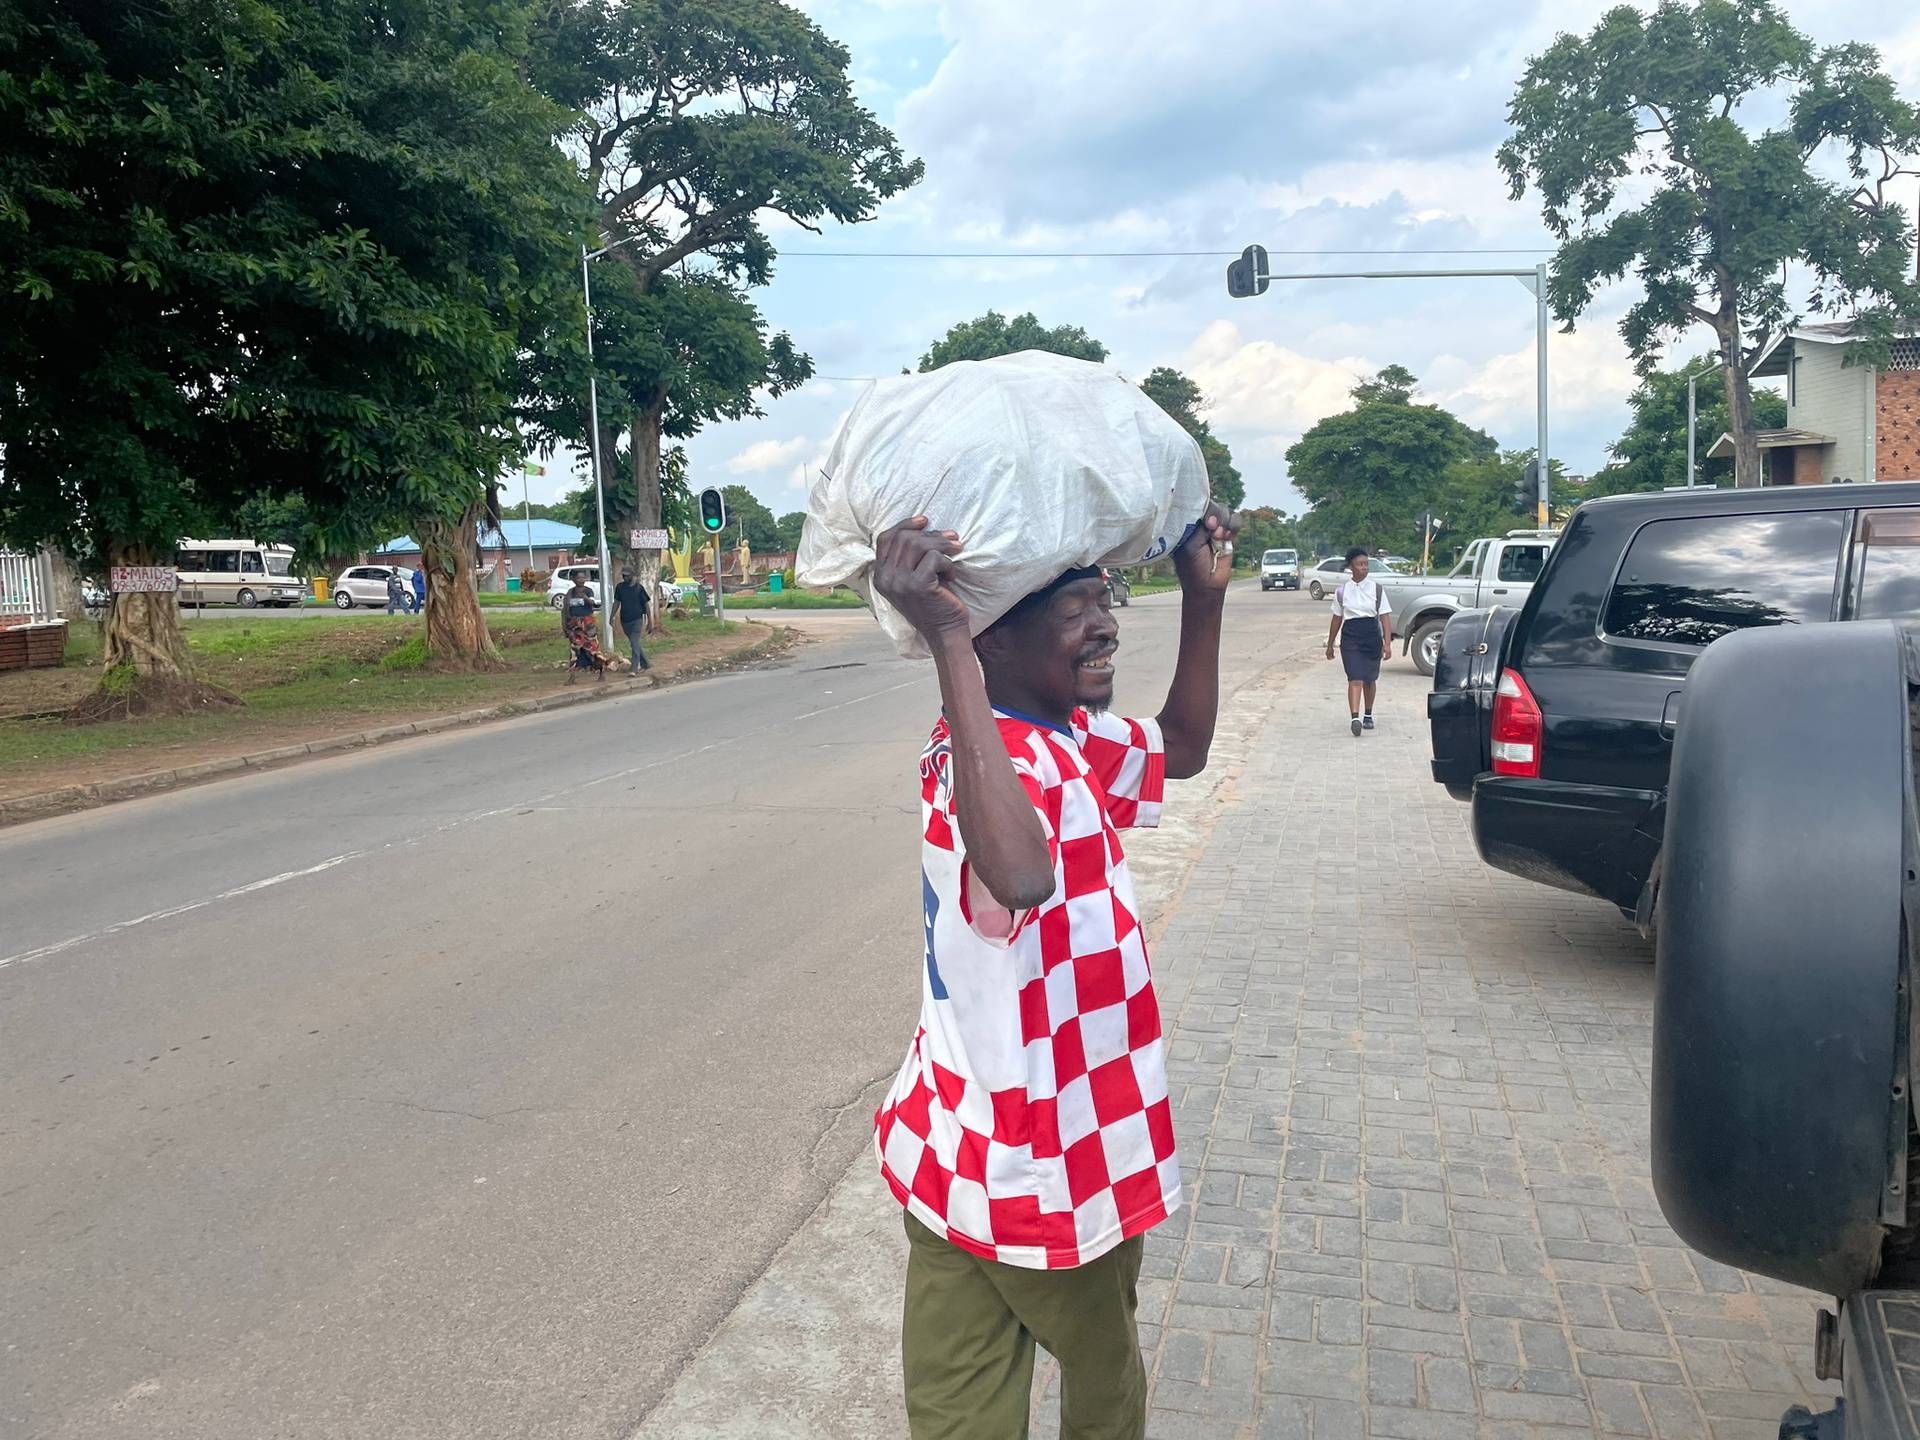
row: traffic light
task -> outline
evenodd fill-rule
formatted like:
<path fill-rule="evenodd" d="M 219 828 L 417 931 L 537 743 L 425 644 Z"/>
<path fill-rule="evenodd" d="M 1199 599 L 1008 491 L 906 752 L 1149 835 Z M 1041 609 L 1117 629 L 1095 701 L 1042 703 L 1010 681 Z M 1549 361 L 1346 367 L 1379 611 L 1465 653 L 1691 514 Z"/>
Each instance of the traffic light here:
<path fill-rule="evenodd" d="M 1515 508 L 1524 512 L 1531 512 L 1536 507 L 1538 496 L 1538 465 L 1536 461 L 1528 461 L 1516 482 L 1513 494 Z"/>
<path fill-rule="evenodd" d="M 703 530 L 710 535 L 717 535 L 727 527 L 728 518 L 723 495 L 718 488 L 709 487 L 703 490 L 699 497 L 699 511 Z"/>
<path fill-rule="evenodd" d="M 1227 272 L 1228 291 L 1231 298 L 1250 298 L 1264 293 L 1268 287 L 1268 255 L 1263 246 L 1249 245 L 1243 252 L 1241 257 L 1229 264 Z"/>

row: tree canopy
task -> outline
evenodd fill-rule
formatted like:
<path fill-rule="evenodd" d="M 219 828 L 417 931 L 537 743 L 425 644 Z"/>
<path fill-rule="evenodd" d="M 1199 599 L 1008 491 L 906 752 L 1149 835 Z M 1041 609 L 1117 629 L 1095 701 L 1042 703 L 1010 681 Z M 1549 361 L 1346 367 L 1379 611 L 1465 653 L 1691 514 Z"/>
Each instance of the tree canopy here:
<path fill-rule="evenodd" d="M 722 487 L 722 494 L 728 510 L 729 526 L 722 542 L 736 544 L 743 536 L 754 552 L 769 553 L 781 550 L 776 520 L 772 512 L 745 485 L 733 484 Z"/>
<path fill-rule="evenodd" d="M 882 202 L 917 182 L 923 169 L 853 96 L 849 53 L 797 10 L 776 0 L 552 0 L 539 73 L 556 96 L 581 109 L 575 138 L 596 208 L 600 244 L 617 246 L 596 269 L 596 318 L 629 331 L 624 362 L 608 355 L 606 429 L 630 428 L 633 509 L 620 508 L 618 530 L 660 522 L 661 436 L 685 437 L 712 418 L 750 413 L 754 390 L 779 391 L 804 380 L 812 368 L 784 334 L 768 338 L 743 289 L 769 281 L 776 255 L 762 218 L 774 214 L 816 233 L 827 220 L 851 225 L 872 218 Z M 717 331 L 732 332 L 737 366 L 724 379 L 701 373 Z M 617 268 L 628 272 L 625 288 L 609 278 Z M 758 346 L 745 344 L 744 329 L 758 331 Z M 575 416 L 574 438 L 585 438 L 584 423 Z"/>
<path fill-rule="evenodd" d="M 1406 554 L 1419 553 L 1419 513 L 1440 507 L 1452 467 L 1464 460 L 1491 460 L 1499 454 L 1496 441 L 1436 405 L 1412 403 L 1415 378 L 1397 365 L 1354 388 L 1355 407 L 1317 422 L 1286 454 L 1292 485 L 1311 505 L 1310 525 L 1315 535 L 1331 539 L 1334 546 L 1357 545 Z M 1402 399 L 1376 398 L 1397 393 Z"/>
<path fill-rule="evenodd" d="M 956 324 L 920 358 L 918 370 L 924 374 L 954 361 L 989 359 L 1026 350 L 1038 350 L 1099 363 L 1107 358 L 1108 350 L 1081 327 L 1072 325 L 1044 326 L 1031 311 L 1009 320 L 997 311 L 990 310 L 978 318 Z"/>
<path fill-rule="evenodd" d="M 1601 285 L 1633 273 L 1642 290 L 1619 327 L 1643 374 L 1651 373 L 1665 345 L 1698 322 L 1713 328 L 1725 366 L 1728 423 L 1737 443 L 1737 484 L 1760 484 L 1760 455 L 1751 408 L 1751 370 L 1792 315 L 1782 264 L 1797 261 L 1810 273 L 1813 312 L 1856 316 L 1865 358 L 1881 356 L 1899 320 L 1920 314 L 1909 215 L 1891 197 L 1917 175 L 1908 158 L 1920 150 L 1920 111 L 1899 97 L 1872 47 L 1856 44 L 1817 48 L 1789 23 L 1773 0 L 1664 0 L 1649 14 L 1624 5 L 1609 11 L 1587 36 L 1563 35 L 1530 61 L 1509 108 L 1511 134 L 1497 154 L 1516 200 L 1533 187 L 1560 246 L 1549 283 L 1552 311 L 1571 328 Z"/>
<path fill-rule="evenodd" d="M 806 518 L 805 512 L 788 512 L 778 517 L 776 527 L 777 549 L 784 552 L 797 552 L 804 529 Z"/>
<path fill-rule="evenodd" d="M 1592 495 L 1656 490 L 1686 484 L 1687 376 L 1702 369 L 1706 357 L 1700 357 L 1676 370 L 1656 370 L 1646 376 L 1628 401 L 1631 416 L 1624 434 L 1608 448 L 1614 462 L 1591 478 L 1585 493 Z M 1729 429 L 1725 391 L 1706 377 L 1697 387 L 1696 454 L 1700 482 L 1713 485 L 1730 484 L 1734 475 L 1732 458 L 1706 459 L 1706 450 Z M 1777 391 L 1760 387 L 1753 392 L 1754 422 L 1762 428 L 1784 426 L 1787 414 L 1786 401 Z"/>
<path fill-rule="evenodd" d="M 1417 387 L 1418 379 L 1407 368 L 1398 364 L 1390 364 L 1368 379 L 1362 381 L 1351 390 L 1351 396 L 1358 404 L 1379 403 L 1408 403 Z"/>
<path fill-rule="evenodd" d="M 0 453 L 0 534 L 16 546 L 50 543 L 101 563 L 152 561 L 256 495 L 304 500 L 306 551 L 334 554 L 366 543 L 397 513 L 458 530 L 513 454 L 514 357 L 541 333 L 566 286 L 565 251 L 577 216 L 578 182 L 553 141 L 566 116 L 522 79 L 532 6 L 508 0 L 395 0 L 372 11 L 303 0 L 215 7 L 184 0 L 88 7 L 24 0 L 0 10 Z M 108 620 L 107 662 L 171 681 L 183 677 L 185 656 L 171 606 L 120 596 Z"/>
<path fill-rule="evenodd" d="M 1193 436 L 1200 447 L 1207 469 L 1211 497 L 1231 509 L 1238 509 L 1245 499 L 1245 486 L 1239 471 L 1234 467 L 1230 448 L 1213 433 L 1202 414 L 1208 404 L 1198 385 L 1184 374 L 1169 367 L 1156 367 L 1141 384 L 1142 391 Z"/>

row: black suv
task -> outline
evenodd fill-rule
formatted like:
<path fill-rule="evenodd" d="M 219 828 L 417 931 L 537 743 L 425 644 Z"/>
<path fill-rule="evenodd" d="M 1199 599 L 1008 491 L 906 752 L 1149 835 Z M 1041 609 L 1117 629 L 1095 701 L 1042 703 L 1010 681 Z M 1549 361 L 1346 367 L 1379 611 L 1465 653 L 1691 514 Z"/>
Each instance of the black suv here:
<path fill-rule="evenodd" d="M 1434 778 L 1471 805 L 1475 843 L 1486 863 L 1529 879 L 1610 900 L 1647 930 L 1657 892 L 1671 750 L 1689 669 L 1707 644 L 1736 629 L 1842 620 L 1920 616 L 1920 481 L 1743 490 L 1700 489 L 1596 499 L 1576 510 L 1526 603 L 1516 611 L 1470 611 L 1455 617 L 1446 628 L 1429 703 Z M 1747 843 L 1793 846 L 1793 835 L 1755 835 Z"/>

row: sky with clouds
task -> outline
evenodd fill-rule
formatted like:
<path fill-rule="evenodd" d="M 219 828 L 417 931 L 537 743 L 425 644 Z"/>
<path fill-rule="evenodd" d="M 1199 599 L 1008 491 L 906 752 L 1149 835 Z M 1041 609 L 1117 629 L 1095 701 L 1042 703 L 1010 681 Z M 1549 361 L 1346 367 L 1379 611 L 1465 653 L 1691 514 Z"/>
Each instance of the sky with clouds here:
<path fill-rule="evenodd" d="M 1267 245 L 1276 271 L 1529 265 L 1551 254 L 1534 198 L 1511 202 L 1494 160 L 1515 78 L 1557 31 L 1588 29 L 1612 1 L 1247 0 L 802 0 L 800 7 L 852 52 L 856 92 L 926 165 L 926 179 L 867 224 L 814 234 L 775 227 L 781 254 L 774 282 L 756 296 L 768 318 L 814 358 L 818 379 L 765 405 L 765 417 L 715 425 L 689 443 L 693 484 L 746 484 L 776 513 L 805 508 L 807 478 L 863 381 L 908 367 L 951 325 L 992 309 L 1083 326 L 1110 348 L 1109 363 L 1133 379 L 1164 363 L 1187 371 L 1211 399 L 1211 423 L 1232 447 L 1252 503 L 1301 508 L 1287 481 L 1284 452 L 1316 420 L 1345 408 L 1354 380 L 1392 362 L 1421 376 L 1423 392 L 1516 449 L 1532 445 L 1535 385 L 1532 298 L 1511 278 L 1275 283 L 1264 297 L 1236 302 L 1225 294 L 1225 258 L 877 258 L 872 252 L 1236 251 L 1252 241 Z M 1598 468 L 1623 425 L 1634 374 L 1614 327 L 1632 291 L 1603 293 L 1575 332 L 1550 337 L 1552 453 L 1577 474 Z M 1905 92 L 1920 92 L 1920 12 L 1885 0 L 1784 0 L 1793 22 L 1820 42 L 1877 43 Z M 536 501 L 578 484 L 563 460 L 533 484 Z M 1513 254 L 1412 255 L 1408 251 L 1485 249 Z M 1282 250 L 1383 252 L 1288 257 Z"/>

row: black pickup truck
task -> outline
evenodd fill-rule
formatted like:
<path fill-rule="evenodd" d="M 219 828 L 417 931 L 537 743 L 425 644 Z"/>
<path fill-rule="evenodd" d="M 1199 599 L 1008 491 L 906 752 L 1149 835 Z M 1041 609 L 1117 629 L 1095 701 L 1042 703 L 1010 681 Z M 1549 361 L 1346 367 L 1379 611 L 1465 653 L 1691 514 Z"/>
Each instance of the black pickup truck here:
<path fill-rule="evenodd" d="M 1672 745 L 1691 666 L 1708 644 L 1734 630 L 1862 619 L 1920 617 L 1920 481 L 1739 490 L 1702 489 L 1596 499 L 1578 508 L 1522 607 L 1463 612 L 1447 624 L 1428 702 L 1435 779 L 1471 806 L 1475 844 L 1486 863 L 1529 879 L 1609 900 L 1647 931 L 1658 891 Z M 1752 844 L 1796 845 L 1793 834 L 1751 837 Z"/>

